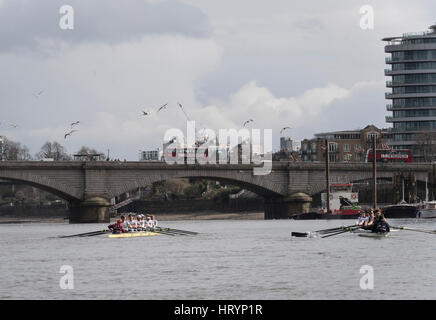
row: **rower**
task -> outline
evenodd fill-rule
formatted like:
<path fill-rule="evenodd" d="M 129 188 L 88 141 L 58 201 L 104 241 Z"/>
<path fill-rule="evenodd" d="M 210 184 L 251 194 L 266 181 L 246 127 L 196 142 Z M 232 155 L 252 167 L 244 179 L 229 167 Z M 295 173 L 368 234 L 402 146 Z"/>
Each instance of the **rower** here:
<path fill-rule="evenodd" d="M 374 221 L 374 224 L 372 228 L 372 232 L 377 233 L 386 233 L 390 232 L 390 227 L 386 219 L 382 213 L 380 212 L 382 211 L 377 210 L 376 213 L 376 217 Z"/>
<path fill-rule="evenodd" d="M 141 223 L 141 214 L 136 214 L 136 228 L 142 228 Z"/>
<path fill-rule="evenodd" d="M 127 224 L 129 231 L 135 231 L 133 230 L 137 228 L 137 222 L 134 218 L 133 212 L 132 214 L 131 212 L 128 216 L 129 218 L 127 222 Z"/>
<path fill-rule="evenodd" d="M 369 218 L 366 212 L 367 211 L 362 211 L 361 214 L 357 220 L 356 223 L 357 226 L 364 226 L 369 220 Z"/>
<path fill-rule="evenodd" d="M 128 231 L 124 228 L 125 220 L 125 216 L 123 215 L 121 215 L 120 219 L 116 221 L 116 223 L 109 225 L 108 228 L 114 234 L 118 234 L 127 232 Z"/>
<path fill-rule="evenodd" d="M 364 225 L 365 228 L 367 229 L 371 229 L 373 227 L 375 219 L 375 215 L 373 210 L 371 210 L 369 214 L 369 219 Z"/>
<path fill-rule="evenodd" d="M 123 221 L 122 225 L 125 230 L 128 231 L 129 225 L 127 220 L 125 216 L 123 215 L 122 217 L 124 218 Z"/>
<path fill-rule="evenodd" d="M 365 213 L 365 211 L 361 211 L 359 216 L 356 221 L 355 225 L 361 225 L 362 223 L 363 217 Z"/>
<path fill-rule="evenodd" d="M 152 220 L 151 220 L 149 215 L 147 215 L 146 218 L 146 224 L 148 228 L 154 229 L 154 224 Z"/>
<path fill-rule="evenodd" d="M 137 216 L 139 216 L 138 223 L 140 228 L 145 229 L 146 229 L 147 226 L 145 221 L 144 219 L 144 215 L 140 214 Z"/>
<path fill-rule="evenodd" d="M 153 228 L 157 228 L 158 226 L 158 221 L 156 220 L 154 215 L 151 215 L 151 220 L 153 223 Z"/>

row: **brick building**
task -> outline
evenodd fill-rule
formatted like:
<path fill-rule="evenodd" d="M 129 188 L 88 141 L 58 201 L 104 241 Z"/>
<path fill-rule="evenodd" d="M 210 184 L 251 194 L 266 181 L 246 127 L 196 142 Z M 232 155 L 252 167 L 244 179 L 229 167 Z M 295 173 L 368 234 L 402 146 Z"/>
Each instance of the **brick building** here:
<path fill-rule="evenodd" d="M 377 148 L 384 149 L 388 148 L 386 144 L 388 136 L 387 129 L 379 129 L 373 125 L 369 125 L 360 130 L 338 131 L 334 132 L 320 133 L 315 134 L 313 139 L 305 139 L 301 141 L 301 146 L 300 153 L 302 161 L 325 161 L 325 140 L 327 139 L 329 142 L 330 162 L 365 162 L 367 150 L 372 147 L 372 140 L 375 135 L 377 139 Z"/>

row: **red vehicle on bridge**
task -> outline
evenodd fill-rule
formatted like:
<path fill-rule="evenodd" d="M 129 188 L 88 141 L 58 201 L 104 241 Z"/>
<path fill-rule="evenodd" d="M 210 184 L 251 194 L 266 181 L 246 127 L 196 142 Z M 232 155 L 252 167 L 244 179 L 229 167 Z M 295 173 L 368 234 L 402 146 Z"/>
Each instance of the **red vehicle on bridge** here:
<path fill-rule="evenodd" d="M 376 161 L 379 162 L 399 162 L 412 163 L 413 161 L 413 155 L 411 150 L 409 149 L 376 149 Z M 373 160 L 373 154 L 372 149 L 368 149 L 366 156 L 366 162 L 372 162 Z"/>

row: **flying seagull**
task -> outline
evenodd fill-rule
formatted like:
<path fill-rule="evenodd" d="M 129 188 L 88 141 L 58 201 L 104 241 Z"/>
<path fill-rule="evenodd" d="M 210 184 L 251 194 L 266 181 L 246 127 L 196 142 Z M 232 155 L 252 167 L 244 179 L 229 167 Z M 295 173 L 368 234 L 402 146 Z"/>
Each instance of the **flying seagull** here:
<path fill-rule="evenodd" d="M 245 121 L 243 125 L 244 128 L 248 123 L 255 121 L 252 119 L 248 119 L 250 120 Z"/>
<path fill-rule="evenodd" d="M 79 125 L 80 123 L 80 121 L 78 121 L 71 123 L 70 126 L 73 127 L 75 125 Z"/>
<path fill-rule="evenodd" d="M 71 131 L 67 133 L 64 135 L 64 139 L 68 138 L 67 137 L 67 136 L 71 136 L 72 134 L 73 133 L 77 131 L 78 130 L 71 130 Z"/>
<path fill-rule="evenodd" d="M 158 112 L 165 108 L 166 108 L 167 104 L 167 103 L 163 105 L 156 111 Z"/>
<path fill-rule="evenodd" d="M 33 93 L 33 95 L 37 98 L 45 91 L 43 90 L 37 93 Z"/>
<path fill-rule="evenodd" d="M 149 115 L 151 113 L 148 111 L 142 111 L 142 115 L 145 116 Z"/>
<path fill-rule="evenodd" d="M 287 129 L 293 129 L 290 127 L 285 127 L 281 129 L 280 133 L 281 133 Z"/>

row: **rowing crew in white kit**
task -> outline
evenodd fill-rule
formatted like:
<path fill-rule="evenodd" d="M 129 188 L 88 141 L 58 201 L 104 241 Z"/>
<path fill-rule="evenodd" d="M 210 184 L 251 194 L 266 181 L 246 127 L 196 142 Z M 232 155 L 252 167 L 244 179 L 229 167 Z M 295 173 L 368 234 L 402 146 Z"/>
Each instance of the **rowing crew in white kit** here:
<path fill-rule="evenodd" d="M 149 215 L 145 216 L 142 214 L 137 214 L 136 216 L 132 213 L 131 212 L 128 216 L 128 220 L 125 220 L 123 225 L 124 229 L 128 230 L 129 231 L 137 231 L 141 229 L 153 229 L 157 228 L 158 224 L 157 220 L 155 219 L 154 215 L 149 216 Z"/>
<path fill-rule="evenodd" d="M 113 224 L 109 225 L 108 228 L 113 234 L 117 234 L 129 232 L 153 230 L 157 229 L 158 223 L 156 219 L 155 219 L 154 215 L 150 215 L 145 216 L 141 214 L 134 215 L 133 213 L 129 213 L 127 221 L 124 215 L 121 216 L 119 220 L 118 220 Z"/>

